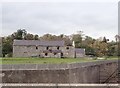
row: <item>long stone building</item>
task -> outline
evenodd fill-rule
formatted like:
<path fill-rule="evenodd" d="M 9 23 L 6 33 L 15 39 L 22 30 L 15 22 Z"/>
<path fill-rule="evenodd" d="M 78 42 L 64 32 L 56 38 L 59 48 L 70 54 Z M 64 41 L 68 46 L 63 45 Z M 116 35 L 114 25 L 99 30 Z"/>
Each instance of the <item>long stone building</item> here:
<path fill-rule="evenodd" d="M 85 55 L 85 49 L 77 48 L 74 47 L 74 43 L 73 46 L 65 46 L 64 41 L 48 41 L 32 40 L 14 40 L 13 45 L 13 57 L 54 57 L 58 58 L 67 57 L 75 58 L 84 57 Z"/>

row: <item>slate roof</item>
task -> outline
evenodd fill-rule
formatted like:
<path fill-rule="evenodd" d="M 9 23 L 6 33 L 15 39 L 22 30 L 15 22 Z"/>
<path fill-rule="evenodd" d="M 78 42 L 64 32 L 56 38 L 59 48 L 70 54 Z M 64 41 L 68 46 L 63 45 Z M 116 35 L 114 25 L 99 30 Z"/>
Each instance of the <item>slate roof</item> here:
<path fill-rule="evenodd" d="M 64 46 L 64 41 L 47 41 L 33 40 L 14 40 L 13 45 L 17 45 L 21 46 L 22 45 L 27 45 L 25 46 L 30 45 L 31 45 L 40 46 L 38 45 L 43 46 Z"/>
<path fill-rule="evenodd" d="M 85 49 L 75 48 L 75 52 L 77 53 L 81 53 L 84 54 L 85 53 Z"/>

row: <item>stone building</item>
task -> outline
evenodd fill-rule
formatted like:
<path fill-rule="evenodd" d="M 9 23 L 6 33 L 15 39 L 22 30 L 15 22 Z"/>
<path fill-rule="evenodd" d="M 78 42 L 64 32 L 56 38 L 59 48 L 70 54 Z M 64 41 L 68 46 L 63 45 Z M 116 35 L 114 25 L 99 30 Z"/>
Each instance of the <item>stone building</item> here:
<path fill-rule="evenodd" d="M 85 55 L 85 49 L 77 49 L 73 46 L 65 46 L 64 41 L 48 41 L 32 40 L 14 40 L 13 45 L 13 57 L 57 57 L 55 58 L 69 57 L 73 58 L 84 57 Z"/>

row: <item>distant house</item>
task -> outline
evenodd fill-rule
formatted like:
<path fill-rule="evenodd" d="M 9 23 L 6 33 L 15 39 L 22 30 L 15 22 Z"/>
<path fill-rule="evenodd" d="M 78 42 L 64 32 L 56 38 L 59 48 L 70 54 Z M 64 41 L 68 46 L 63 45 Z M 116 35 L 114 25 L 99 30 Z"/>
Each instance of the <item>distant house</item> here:
<path fill-rule="evenodd" d="M 67 57 L 75 58 L 84 57 L 85 55 L 85 49 L 83 49 L 77 48 L 77 49 L 73 46 L 65 46 L 64 41 L 48 41 L 32 40 L 14 40 L 13 45 L 13 57 L 54 57 L 58 58 Z"/>

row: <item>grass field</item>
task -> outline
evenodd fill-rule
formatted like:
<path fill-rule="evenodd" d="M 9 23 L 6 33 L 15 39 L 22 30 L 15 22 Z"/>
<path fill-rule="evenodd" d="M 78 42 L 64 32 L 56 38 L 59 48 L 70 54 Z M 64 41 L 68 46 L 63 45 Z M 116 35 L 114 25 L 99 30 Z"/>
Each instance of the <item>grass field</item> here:
<path fill-rule="evenodd" d="M 96 60 L 88 58 L 0 58 L 0 64 L 54 64 L 67 63 L 71 63 L 84 62 L 88 62 L 97 61 L 99 60 Z M 106 58 L 108 59 L 106 60 L 117 59 L 117 57 L 112 58 L 114 57 L 110 58 Z"/>

